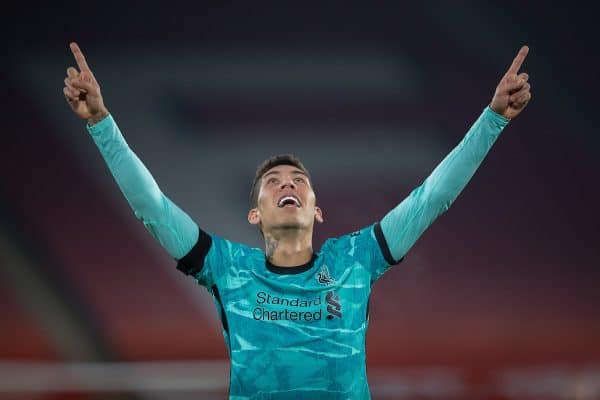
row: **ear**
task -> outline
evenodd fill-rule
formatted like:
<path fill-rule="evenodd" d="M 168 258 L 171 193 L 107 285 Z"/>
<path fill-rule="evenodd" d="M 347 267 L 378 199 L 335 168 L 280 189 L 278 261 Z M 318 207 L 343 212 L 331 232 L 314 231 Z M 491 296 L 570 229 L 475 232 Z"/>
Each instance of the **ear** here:
<path fill-rule="evenodd" d="M 322 210 L 318 207 L 315 207 L 315 219 L 318 223 L 322 223 L 324 222 Z"/>
<path fill-rule="evenodd" d="M 253 225 L 256 225 L 260 223 L 260 216 L 259 212 L 257 208 L 254 208 L 250 210 L 248 214 L 248 222 Z"/>

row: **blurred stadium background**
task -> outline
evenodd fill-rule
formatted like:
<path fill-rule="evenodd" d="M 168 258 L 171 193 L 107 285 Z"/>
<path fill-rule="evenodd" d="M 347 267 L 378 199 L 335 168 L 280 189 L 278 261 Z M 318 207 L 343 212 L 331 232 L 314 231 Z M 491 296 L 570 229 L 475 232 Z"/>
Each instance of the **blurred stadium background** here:
<path fill-rule="evenodd" d="M 248 192 L 256 164 L 273 153 L 298 153 L 312 172 L 326 223 L 316 229 L 315 248 L 327 237 L 349 232 L 378 220 L 424 179 L 459 141 L 489 101 L 497 83 L 522 43 L 531 47 L 523 69 L 531 75 L 533 100 L 526 111 L 508 126 L 469 185 L 447 214 L 438 219 L 406 256 L 406 260 L 374 285 L 367 348 L 369 381 L 374 399 L 485 399 L 508 400 L 600 399 L 600 239 L 599 138 L 594 116 L 599 108 L 598 55 L 593 12 L 580 7 L 511 1 L 424 2 L 325 7 L 279 3 L 201 2 L 197 4 L 104 2 L 61 7 L 18 5 L 4 15 L 6 60 L 1 71 L 3 122 L 0 166 L 0 398 L 33 400 L 134 399 L 224 399 L 228 382 L 228 362 L 216 311 L 205 289 L 175 270 L 175 264 L 135 219 L 79 119 L 71 113 L 61 94 L 66 67 L 74 65 L 67 43 L 77 40 L 101 85 L 105 101 L 129 143 L 151 171 L 165 193 L 210 232 L 262 248 L 259 233 L 246 222 Z"/>

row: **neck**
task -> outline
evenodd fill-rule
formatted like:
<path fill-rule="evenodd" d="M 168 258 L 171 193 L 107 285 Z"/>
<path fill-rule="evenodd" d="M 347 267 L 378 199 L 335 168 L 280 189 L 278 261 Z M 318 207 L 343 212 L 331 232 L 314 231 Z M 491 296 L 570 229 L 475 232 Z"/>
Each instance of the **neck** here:
<path fill-rule="evenodd" d="M 268 259 L 271 264 L 282 267 L 291 267 L 301 265 L 310 261 L 313 255 L 312 240 L 312 231 L 307 230 L 283 229 L 264 233 L 265 243 L 265 252 Z"/>

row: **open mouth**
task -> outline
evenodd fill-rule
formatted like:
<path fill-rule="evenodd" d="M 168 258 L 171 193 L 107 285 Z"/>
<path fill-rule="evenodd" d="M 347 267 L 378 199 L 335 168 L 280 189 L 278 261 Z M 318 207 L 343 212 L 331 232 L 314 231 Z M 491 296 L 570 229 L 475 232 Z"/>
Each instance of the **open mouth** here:
<path fill-rule="evenodd" d="M 286 195 L 279 199 L 277 205 L 279 208 L 288 207 L 297 207 L 297 208 L 301 207 L 301 204 L 298 198 L 294 196 L 290 195 Z"/>

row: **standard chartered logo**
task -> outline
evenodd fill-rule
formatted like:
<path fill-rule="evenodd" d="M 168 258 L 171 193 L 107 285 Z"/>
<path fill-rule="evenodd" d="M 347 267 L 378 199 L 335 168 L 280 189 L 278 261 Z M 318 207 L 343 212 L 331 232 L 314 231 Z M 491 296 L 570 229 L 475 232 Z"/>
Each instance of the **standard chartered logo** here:
<path fill-rule="evenodd" d="M 321 320 L 322 316 L 321 304 L 321 298 L 317 297 L 312 299 L 293 298 L 274 296 L 268 293 L 261 291 L 256 294 L 256 304 L 258 305 L 253 311 L 253 316 L 255 320 L 285 320 L 310 321 Z M 281 306 L 286 308 L 276 307 L 272 306 Z"/>
<path fill-rule="evenodd" d="M 323 314 L 323 303 L 320 296 L 312 298 L 286 297 L 272 295 L 264 291 L 259 291 L 256 295 L 255 301 L 257 306 L 254 308 L 252 313 L 255 320 L 280 320 L 303 321 L 309 322 L 322 320 Z M 327 305 L 327 319 L 332 319 L 335 317 L 341 318 L 341 305 L 339 302 L 339 296 L 332 291 L 328 291 L 325 297 Z"/>

